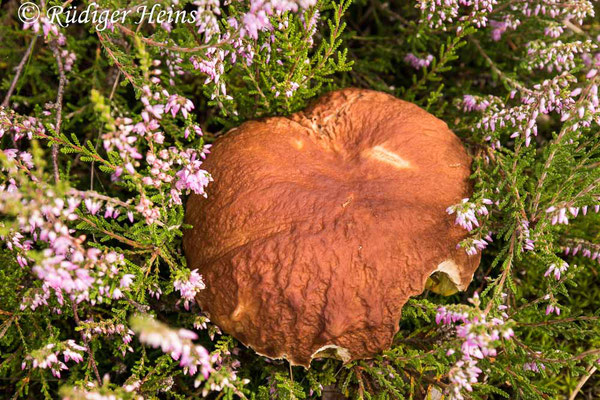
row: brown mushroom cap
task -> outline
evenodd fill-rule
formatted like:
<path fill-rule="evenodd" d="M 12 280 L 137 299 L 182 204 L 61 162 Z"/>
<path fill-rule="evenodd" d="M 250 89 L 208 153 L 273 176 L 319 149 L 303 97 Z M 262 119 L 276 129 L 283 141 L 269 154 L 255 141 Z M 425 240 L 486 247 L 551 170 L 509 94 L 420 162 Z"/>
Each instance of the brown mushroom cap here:
<path fill-rule="evenodd" d="M 379 92 L 355 89 L 346 89 L 327 94 L 311 107 L 288 118 L 279 117 L 245 123 L 216 142 L 205 165 L 215 179 L 208 189 L 208 199 L 193 194 L 187 203 L 186 222 L 194 226 L 184 235 L 184 247 L 189 269 L 199 269 L 207 286 L 196 298 L 200 306 L 218 326 L 260 354 L 273 358 L 287 358 L 291 364 L 308 366 L 314 357 L 333 356 L 345 361 L 373 357 L 390 346 L 397 331 L 402 308 L 409 297 L 422 293 L 428 278 L 436 271 L 445 272 L 459 289 L 465 289 L 479 263 L 480 256 L 470 256 L 456 246 L 467 234 L 445 210 L 471 194 L 469 179 L 471 161 L 460 141 L 443 122 L 415 105 Z"/>

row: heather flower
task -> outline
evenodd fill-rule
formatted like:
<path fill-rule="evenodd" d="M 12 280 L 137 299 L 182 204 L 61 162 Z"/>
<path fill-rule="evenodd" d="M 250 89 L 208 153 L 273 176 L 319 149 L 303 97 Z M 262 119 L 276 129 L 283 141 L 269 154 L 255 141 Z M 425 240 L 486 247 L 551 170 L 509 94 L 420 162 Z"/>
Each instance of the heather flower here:
<path fill-rule="evenodd" d="M 487 18 L 488 13 L 492 12 L 497 2 L 496 0 L 445 0 L 441 2 L 438 0 L 418 0 L 417 7 L 422 11 L 421 23 L 425 23 L 430 27 L 435 29 L 439 28 L 446 29 L 446 25 L 455 21 L 470 21 L 478 27 L 485 27 L 488 21 Z M 460 12 L 464 12 L 463 16 Z"/>
<path fill-rule="evenodd" d="M 204 195 L 206 198 L 205 188 L 212 179 L 209 173 L 199 167 L 203 164 L 197 159 L 195 155 L 192 155 L 187 161 L 187 165 L 182 169 L 176 173 L 177 180 L 175 183 L 175 188 L 181 191 L 184 190 L 188 190 L 197 194 Z"/>
<path fill-rule="evenodd" d="M 153 297 L 158 300 L 162 294 L 163 293 L 161 289 L 156 285 L 152 285 L 148 290 L 149 294 L 150 292 L 151 297 Z"/>
<path fill-rule="evenodd" d="M 85 328 L 83 332 L 86 338 L 90 341 L 100 336 L 113 338 L 118 336 L 120 339 L 119 349 L 124 357 L 129 352 L 133 352 L 134 350 L 130 344 L 134 335 L 134 332 L 122 323 L 118 323 L 113 320 L 108 319 L 97 322 L 92 319 L 85 320 Z"/>
<path fill-rule="evenodd" d="M 184 118 L 187 118 L 189 112 L 191 112 L 194 108 L 194 104 L 190 100 L 178 95 L 171 95 L 168 99 L 168 101 L 164 109 L 165 112 L 170 112 L 174 118 L 180 110 Z"/>
<path fill-rule="evenodd" d="M 194 332 L 184 329 L 175 330 L 168 327 L 152 318 L 139 316 L 132 319 L 131 324 L 133 329 L 138 335 L 139 341 L 154 348 L 159 348 L 165 353 L 170 355 L 174 360 L 178 361 L 180 366 L 184 369 L 184 373 L 193 376 L 200 371 L 200 376 L 197 381 L 201 379 L 207 379 L 212 371 L 215 357 L 210 355 L 208 351 L 202 346 L 193 344 L 192 340 L 198 339 Z"/>
<path fill-rule="evenodd" d="M 102 203 L 98 201 L 95 201 L 91 199 L 85 199 L 84 203 L 87 209 L 90 213 L 91 215 L 95 215 L 100 209 L 102 205 Z"/>
<path fill-rule="evenodd" d="M 561 276 L 561 274 L 565 272 L 569 267 L 569 265 L 565 262 L 564 262 L 560 265 L 556 265 L 555 263 L 551 264 L 547 271 L 545 272 L 544 276 L 547 277 L 552 274 L 556 280 L 560 280 Z"/>
<path fill-rule="evenodd" d="M 414 68 L 419 69 L 429 66 L 433 60 L 434 59 L 433 55 L 429 54 L 424 58 L 420 58 L 416 56 L 412 53 L 409 53 L 405 56 L 404 61 L 409 64 Z"/>
<path fill-rule="evenodd" d="M 133 278 L 135 278 L 135 276 L 131 274 L 124 274 L 121 278 L 119 284 L 121 288 L 129 288 L 129 287 L 133 281 Z"/>
<path fill-rule="evenodd" d="M 491 36 L 494 41 L 500 41 L 503 34 L 507 29 L 508 28 L 508 24 L 504 21 L 500 21 L 490 20 L 490 25 L 493 29 L 492 28 Z"/>
<path fill-rule="evenodd" d="M 197 125 L 192 125 L 192 129 L 197 136 L 203 136 L 203 132 L 201 128 Z M 187 127 L 184 132 L 185 137 L 187 140 L 190 134 L 190 129 L 191 128 Z"/>
<path fill-rule="evenodd" d="M 569 225 L 569 215 L 574 218 L 578 216 L 581 209 L 582 214 L 585 215 L 587 214 L 589 207 L 587 206 L 577 207 L 569 206 L 563 207 L 551 206 L 546 209 L 546 213 L 551 217 L 551 224 L 554 225 L 558 224 L 562 224 Z M 600 205 L 594 205 L 593 209 L 596 213 L 600 212 Z"/>
<path fill-rule="evenodd" d="M 600 245 L 582 240 L 575 240 L 571 239 L 566 241 L 567 245 L 563 247 L 564 253 L 566 255 L 576 256 L 578 254 L 591 260 L 596 261 L 600 263 Z"/>
<path fill-rule="evenodd" d="M 60 44 L 64 44 L 64 37 L 59 31 L 59 27 L 55 24 L 45 15 L 42 15 L 38 18 L 34 18 L 29 22 L 25 22 L 23 25 L 23 29 L 26 30 L 31 28 L 34 33 L 38 33 L 42 31 L 44 38 L 44 40 L 49 41 L 53 39 L 57 39 Z"/>
<path fill-rule="evenodd" d="M 64 60 L 64 67 L 65 71 L 71 71 L 75 62 L 77 58 L 76 54 L 67 50 L 62 50 L 61 55 L 61 56 Z"/>
<path fill-rule="evenodd" d="M 539 373 L 542 371 L 540 370 L 545 370 L 545 366 L 543 363 L 539 362 L 529 362 L 524 364 L 523 365 L 523 370 L 526 371 L 531 371 L 535 373 Z"/>
<path fill-rule="evenodd" d="M 556 315 L 560 315 L 561 311 L 561 310 L 558 306 L 553 304 L 549 304 L 546 308 L 545 314 L 548 315 L 552 313 L 556 313 Z"/>
<path fill-rule="evenodd" d="M 523 245 L 523 251 L 530 251 L 534 250 L 535 244 L 534 240 L 532 240 L 529 228 L 529 221 L 522 218 L 520 227 L 518 229 L 520 239 Z"/>
<path fill-rule="evenodd" d="M 524 138 L 526 147 L 530 145 L 533 136 L 537 136 L 537 120 L 539 115 L 544 114 L 548 114 L 554 111 L 561 114 L 572 107 L 575 102 L 569 94 L 564 92 L 563 88 L 575 81 L 574 77 L 567 73 L 563 73 L 553 78 L 546 80 L 541 83 L 533 86 L 534 91 L 526 90 L 522 93 L 522 104 L 514 107 L 504 108 L 499 110 L 495 107 L 491 107 L 484 115 L 477 124 L 477 129 L 484 129 L 489 132 L 494 132 L 498 129 L 508 130 L 512 131 L 511 138 L 515 138 L 520 136 Z"/>
<path fill-rule="evenodd" d="M 123 256 L 113 251 L 102 251 L 96 248 L 85 246 L 86 235 L 75 235 L 67 223 L 81 219 L 76 212 L 81 203 L 81 199 L 73 195 L 61 197 L 42 182 L 36 182 L 32 189 L 34 195 L 26 196 L 21 192 L 0 191 L 0 212 L 18 206 L 19 212 L 15 217 L 14 226 L 3 239 L 8 243 L 9 249 L 17 253 L 19 262 L 23 267 L 31 265 L 31 271 L 42 283 L 40 290 L 23 300 L 21 309 L 29 308 L 33 310 L 42 305 L 46 305 L 51 295 L 54 294 L 59 304 L 63 304 L 66 296 L 73 302 L 89 301 L 93 303 L 107 301 L 105 288 L 111 280 L 118 277 L 118 266 L 123 264 Z M 84 202 L 90 214 L 97 213 L 101 204 L 87 197 Z M 43 257 L 35 257 L 29 252 L 40 251 Z M 93 295 L 95 286 L 102 289 Z M 28 180 L 30 177 L 20 177 Z"/>
<path fill-rule="evenodd" d="M 178 279 L 174 281 L 173 285 L 176 290 L 180 292 L 180 295 L 184 301 L 184 309 L 189 310 L 190 301 L 191 302 L 195 301 L 196 294 L 201 290 L 205 289 L 205 286 L 201 276 L 198 273 L 196 269 L 190 272 L 188 277 L 184 279 Z"/>
<path fill-rule="evenodd" d="M 76 363 L 83 361 L 83 353 L 87 348 L 77 344 L 73 339 L 58 343 L 50 343 L 40 349 L 34 351 L 26 356 L 22 364 L 22 369 L 28 368 L 34 368 L 49 369 L 56 378 L 61 378 L 61 371 L 68 370 L 67 362 L 72 361 Z M 61 355 L 63 360 L 60 360 Z"/>
<path fill-rule="evenodd" d="M 139 213 L 144 217 L 147 224 L 150 225 L 154 223 L 160 219 L 160 210 L 156 207 L 154 207 L 154 203 L 149 199 L 146 196 L 142 195 L 139 202 L 135 207 L 135 210 Z"/>
<path fill-rule="evenodd" d="M 484 216 L 489 214 L 486 205 L 494 204 L 488 199 L 483 199 L 475 203 L 470 202 L 468 198 L 464 198 L 462 203 L 448 207 L 446 211 L 449 215 L 456 214 L 455 224 L 460 226 L 469 231 L 472 231 L 475 227 L 479 227 L 479 222 L 476 215 Z"/>
<path fill-rule="evenodd" d="M 577 54 L 588 53 L 592 50 L 597 48 L 598 46 L 590 41 L 583 42 L 579 41 L 564 43 L 559 40 L 548 44 L 540 40 L 527 43 L 529 59 L 527 63 L 529 70 L 535 66 L 540 69 L 545 69 L 549 72 L 556 71 L 563 71 L 575 68 L 575 58 Z"/>
<path fill-rule="evenodd" d="M 509 340 L 514 334 L 512 328 L 506 324 L 506 313 L 502 313 L 501 318 L 495 317 L 488 320 L 488 316 L 479 309 L 480 299 L 476 292 L 469 301 L 476 308 L 469 308 L 465 306 L 454 306 L 450 309 L 446 307 L 441 307 L 437 310 L 436 319 L 437 324 L 451 325 L 456 324 L 455 335 L 462 343 L 460 349 L 461 357 L 449 372 L 450 382 L 447 392 L 452 399 L 463 399 L 463 391 L 473 391 L 472 384 L 477 383 L 482 370 L 477 365 L 477 360 L 497 356 L 496 347 L 500 340 Z M 453 350 L 447 352 L 448 357 L 457 351 Z"/>
<path fill-rule="evenodd" d="M 544 29 L 544 33 L 545 35 L 553 38 L 557 38 L 561 36 L 564 32 L 564 30 L 562 26 L 558 25 L 553 25 L 549 26 Z"/>

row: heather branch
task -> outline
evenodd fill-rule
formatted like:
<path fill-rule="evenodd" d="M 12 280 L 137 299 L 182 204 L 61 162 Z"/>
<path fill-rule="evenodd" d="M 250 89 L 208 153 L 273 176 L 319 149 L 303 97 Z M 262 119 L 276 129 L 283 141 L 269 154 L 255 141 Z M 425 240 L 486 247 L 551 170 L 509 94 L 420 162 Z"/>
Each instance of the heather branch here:
<path fill-rule="evenodd" d="M 480 54 L 486 61 L 490 67 L 502 80 L 506 82 L 510 85 L 528 94 L 532 93 L 532 91 L 525 87 L 518 81 L 508 76 L 502 71 L 498 68 L 494 62 L 485 51 L 478 40 L 472 37 L 468 37 L 468 40 L 473 44 L 474 44 Z"/>
<path fill-rule="evenodd" d="M 99 383 L 102 382 L 100 376 L 94 356 L 93 352 L 90 346 L 88 339 L 85 334 L 86 333 L 81 329 L 80 334 L 86 348 L 86 350 L 90 358 L 89 360 L 93 370 L 96 378 Z M 81 323 L 78 313 L 78 309 L 77 304 L 74 300 L 72 303 L 72 308 L 76 325 L 80 327 Z"/>
<path fill-rule="evenodd" d="M 543 171 L 537 183 L 535 198 L 532 204 L 531 212 L 535 215 L 534 219 L 536 219 L 541 211 L 538 209 L 542 192 L 541 190 L 548 175 L 548 172 L 555 156 L 559 148 L 558 144 L 562 141 L 563 137 L 569 132 L 571 132 L 570 126 L 564 126 L 552 144 L 554 145 L 550 153 L 547 158 L 542 171 Z M 592 87 L 596 82 L 595 78 L 586 88 L 584 92 L 573 107 L 572 109 L 576 110 L 587 97 Z M 558 192 L 556 192 L 550 204 L 551 206 L 558 197 Z M 567 179 L 570 180 L 571 176 Z"/>
<path fill-rule="evenodd" d="M 521 326 L 532 327 L 546 326 L 550 325 L 561 324 L 583 321 L 596 321 L 600 319 L 600 317 L 590 316 L 580 316 L 578 317 L 573 317 L 553 320 L 545 321 L 534 323 L 517 322 L 517 324 Z"/>
<path fill-rule="evenodd" d="M 56 44 L 53 44 L 51 47 L 55 57 L 59 74 L 59 86 L 55 105 L 56 111 L 55 132 L 57 136 L 60 135 L 60 131 L 62 122 L 62 108 L 64 89 L 67 81 L 60 52 Z M 55 142 L 52 146 L 52 153 L 53 169 L 55 182 L 59 182 L 58 150 L 58 146 Z"/>
<path fill-rule="evenodd" d="M 587 357 L 596 355 L 600 353 L 600 349 L 591 349 L 570 357 L 562 359 L 544 357 L 516 338 L 513 338 L 513 341 L 520 347 L 527 351 L 529 355 L 542 362 L 549 363 L 567 363 L 572 362 L 579 361 Z"/>
<path fill-rule="evenodd" d="M 91 220 L 83 216 L 79 216 L 79 219 L 93 227 L 102 233 L 110 237 L 130 246 L 136 248 L 146 249 L 149 250 L 155 248 L 150 245 L 143 245 L 135 241 L 128 239 L 125 237 L 115 233 L 102 228 L 93 223 Z"/>
<path fill-rule="evenodd" d="M 507 259 L 505 263 L 505 266 L 503 271 L 499 282 L 495 289 L 495 293 L 496 295 L 500 293 L 504 287 L 504 285 L 509 274 L 511 273 L 514 260 L 514 248 L 516 237 L 516 229 L 512 234 L 509 247 L 509 251 L 507 255 Z M 494 305 L 494 301 L 492 298 L 488 303 L 483 313 L 485 316 L 490 312 L 493 305 Z"/>
<path fill-rule="evenodd" d="M 91 190 L 89 191 L 80 191 L 72 188 L 69 192 L 71 194 L 83 198 L 93 198 L 105 201 L 106 202 L 115 204 L 127 209 L 131 208 L 131 204 L 126 203 L 116 198 L 100 194 L 100 193 Z"/>
<path fill-rule="evenodd" d="M 36 135 L 42 138 L 50 141 L 61 146 L 68 147 L 74 150 L 79 153 L 82 153 L 89 157 L 93 158 L 95 160 L 104 164 L 108 167 L 114 169 L 118 167 L 115 165 L 106 160 L 97 154 L 91 152 L 86 148 L 69 142 L 65 140 L 58 136 L 50 136 L 45 134 L 41 132 L 37 132 Z"/>
<path fill-rule="evenodd" d="M 166 43 L 161 43 L 138 34 L 130 29 L 122 25 L 117 23 L 116 26 L 124 33 L 129 36 L 133 37 L 137 37 L 143 42 L 152 46 L 157 47 L 163 48 L 167 50 L 178 52 L 187 53 L 192 53 L 199 52 L 211 48 L 221 47 L 232 42 L 235 38 L 227 39 L 214 44 L 207 44 L 194 47 L 183 47 L 174 45 L 170 45 Z"/>
<path fill-rule="evenodd" d="M 120 63 L 108 44 L 110 41 L 109 39 L 104 37 L 98 30 L 97 35 L 104 48 L 118 68 L 125 76 L 131 84 L 135 87 L 137 87 L 134 80 L 134 77 L 125 70 L 124 66 Z"/>

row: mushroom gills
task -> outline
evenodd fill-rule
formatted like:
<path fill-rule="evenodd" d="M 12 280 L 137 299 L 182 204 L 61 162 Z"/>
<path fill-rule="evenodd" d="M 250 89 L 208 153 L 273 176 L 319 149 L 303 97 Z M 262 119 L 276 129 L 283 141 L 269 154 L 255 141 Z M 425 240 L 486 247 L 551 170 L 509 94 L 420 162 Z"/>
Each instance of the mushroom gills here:
<path fill-rule="evenodd" d="M 451 260 L 446 260 L 438 265 L 438 268 L 428 277 L 424 288 L 430 290 L 440 295 L 449 296 L 463 289 L 460 284 L 459 266 Z"/>

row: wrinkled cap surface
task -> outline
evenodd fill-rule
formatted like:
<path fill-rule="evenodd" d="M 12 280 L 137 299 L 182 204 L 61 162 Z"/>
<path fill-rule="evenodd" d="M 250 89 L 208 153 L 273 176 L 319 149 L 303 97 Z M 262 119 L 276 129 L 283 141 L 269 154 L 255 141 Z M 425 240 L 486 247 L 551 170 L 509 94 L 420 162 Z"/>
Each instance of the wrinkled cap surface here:
<path fill-rule="evenodd" d="M 471 161 L 460 141 L 443 122 L 415 105 L 378 92 L 355 89 L 347 89 L 327 94 L 309 108 L 288 118 L 279 117 L 245 123 L 216 141 L 204 166 L 215 179 L 208 188 L 208 199 L 193 194 L 186 205 L 186 222 L 194 226 L 184 235 L 184 248 L 190 269 L 199 269 L 207 286 L 196 298 L 200 306 L 218 326 L 260 354 L 273 358 L 284 358 L 296 365 L 309 366 L 311 359 L 326 356 L 349 360 L 373 357 L 390 346 L 397 331 L 402 309 L 409 297 L 422 293 L 429 275 L 437 271 L 447 274 L 457 288 L 463 290 L 470 282 L 480 256 L 469 256 L 456 245 L 466 237 L 466 231 L 456 225 L 445 209 L 471 194 L 469 179 Z"/>

